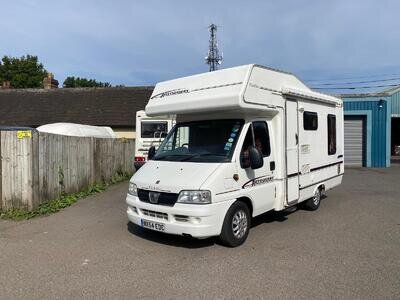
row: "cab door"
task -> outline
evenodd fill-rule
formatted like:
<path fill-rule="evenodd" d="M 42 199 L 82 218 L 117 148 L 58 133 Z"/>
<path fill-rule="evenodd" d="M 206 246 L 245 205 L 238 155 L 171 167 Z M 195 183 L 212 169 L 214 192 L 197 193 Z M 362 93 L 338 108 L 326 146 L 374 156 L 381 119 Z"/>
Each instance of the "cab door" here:
<path fill-rule="evenodd" d="M 274 207 L 275 197 L 275 183 L 274 179 L 275 167 L 274 154 L 271 145 L 269 124 L 265 121 L 255 121 L 250 124 L 247 130 L 240 154 L 239 178 L 243 194 L 251 199 L 253 203 L 253 215 L 257 215 L 272 209 Z M 258 169 L 251 169 L 249 164 L 248 149 L 251 144 L 259 150 L 263 157 L 263 166 Z"/>

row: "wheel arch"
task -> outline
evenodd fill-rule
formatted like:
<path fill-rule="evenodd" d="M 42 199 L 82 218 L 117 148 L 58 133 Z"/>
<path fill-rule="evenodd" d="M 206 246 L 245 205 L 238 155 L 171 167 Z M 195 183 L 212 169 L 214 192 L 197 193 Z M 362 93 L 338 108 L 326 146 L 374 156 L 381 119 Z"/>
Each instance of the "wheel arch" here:
<path fill-rule="evenodd" d="M 321 194 L 324 190 L 325 192 L 325 182 L 321 183 L 317 185 L 316 186 L 314 189 L 313 193 L 314 195 L 316 191 L 319 190 L 320 190 Z"/>
<path fill-rule="evenodd" d="M 254 206 L 253 205 L 252 201 L 249 197 L 243 196 L 239 197 L 238 196 L 237 201 L 238 201 L 242 202 L 247 205 L 247 208 L 248 206 L 250 212 L 250 216 L 253 217 Z"/>

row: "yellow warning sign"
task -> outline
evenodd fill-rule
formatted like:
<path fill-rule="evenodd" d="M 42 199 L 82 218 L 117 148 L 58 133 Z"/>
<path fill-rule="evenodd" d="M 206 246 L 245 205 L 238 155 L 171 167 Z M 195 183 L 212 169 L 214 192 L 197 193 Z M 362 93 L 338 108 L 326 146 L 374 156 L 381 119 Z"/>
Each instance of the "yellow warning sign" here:
<path fill-rule="evenodd" d="M 31 131 L 17 131 L 17 135 L 18 139 L 29 138 L 33 137 L 32 136 L 32 135 Z"/>

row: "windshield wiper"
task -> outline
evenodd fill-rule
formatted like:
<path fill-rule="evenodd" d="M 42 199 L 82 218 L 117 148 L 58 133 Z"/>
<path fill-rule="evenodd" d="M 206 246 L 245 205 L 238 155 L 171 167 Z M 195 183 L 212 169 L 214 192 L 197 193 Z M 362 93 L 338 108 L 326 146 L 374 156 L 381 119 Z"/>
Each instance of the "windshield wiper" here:
<path fill-rule="evenodd" d="M 155 157 L 154 160 L 163 160 L 164 158 L 171 157 L 175 157 L 185 155 L 183 154 L 166 154 L 168 155 L 164 155 L 159 157 Z"/>
<path fill-rule="evenodd" d="M 188 157 L 184 158 L 181 160 L 179 161 L 187 161 L 193 158 L 205 156 L 212 156 L 225 157 L 226 159 L 226 155 L 213 153 L 201 153 L 197 154 L 194 154 Z"/>

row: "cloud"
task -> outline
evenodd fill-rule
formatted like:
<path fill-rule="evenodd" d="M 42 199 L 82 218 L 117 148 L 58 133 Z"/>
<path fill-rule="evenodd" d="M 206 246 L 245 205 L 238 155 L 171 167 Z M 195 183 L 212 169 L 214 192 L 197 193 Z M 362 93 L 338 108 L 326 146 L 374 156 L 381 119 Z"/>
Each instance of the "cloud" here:
<path fill-rule="evenodd" d="M 208 71 L 204 61 L 208 45 L 208 35 L 207 26 L 214 21 L 219 27 L 217 34 L 220 47 L 224 54 L 223 68 L 248 63 L 258 63 L 281 68 L 309 77 L 346 74 L 370 74 L 383 70 L 394 70 L 399 68 L 398 57 L 400 42 L 399 20 L 397 16 L 400 6 L 399 1 L 311 1 L 307 0 L 293 1 L 132 1 L 125 0 L 111 1 L 81 1 L 75 0 L 65 1 L 9 1 L 2 4 L 2 11 L 7 11 L 0 20 L 2 31 L 0 54 L 17 56 L 28 53 L 38 55 L 48 70 L 52 71 L 61 82 L 68 75 L 89 77 L 115 84 L 136 85 L 153 84 L 158 81 Z"/>

